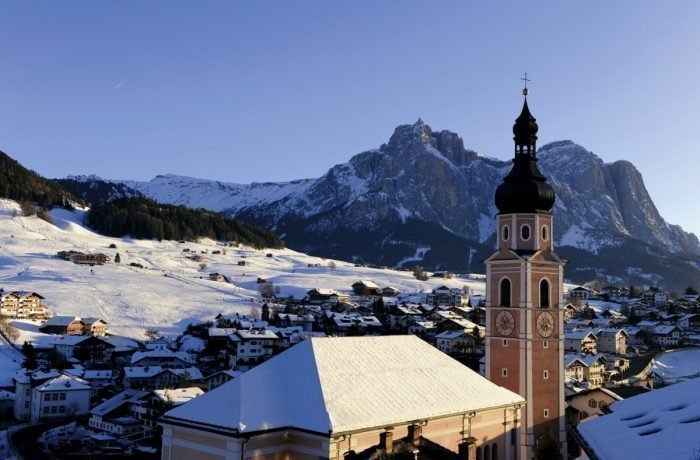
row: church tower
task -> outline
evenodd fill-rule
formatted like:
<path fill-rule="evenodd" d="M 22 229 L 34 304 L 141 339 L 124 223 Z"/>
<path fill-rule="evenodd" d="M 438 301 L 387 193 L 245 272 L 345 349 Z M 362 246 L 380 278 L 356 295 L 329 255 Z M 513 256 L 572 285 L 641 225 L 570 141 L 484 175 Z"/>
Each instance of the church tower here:
<path fill-rule="evenodd" d="M 486 377 L 493 382 L 521 395 L 528 402 L 522 413 L 513 448 L 515 455 L 509 458 L 531 460 L 540 438 L 549 431 L 560 441 L 564 459 L 566 454 L 563 356 L 564 352 L 562 280 L 564 263 L 553 250 L 553 231 L 554 217 L 550 211 L 555 203 L 555 193 L 537 167 L 536 148 L 538 126 L 528 107 L 527 100 L 528 90 L 525 86 L 523 108 L 513 127 L 515 149 L 512 169 L 495 192 L 495 201 L 499 212 L 496 218 L 496 250 L 486 261 Z"/>

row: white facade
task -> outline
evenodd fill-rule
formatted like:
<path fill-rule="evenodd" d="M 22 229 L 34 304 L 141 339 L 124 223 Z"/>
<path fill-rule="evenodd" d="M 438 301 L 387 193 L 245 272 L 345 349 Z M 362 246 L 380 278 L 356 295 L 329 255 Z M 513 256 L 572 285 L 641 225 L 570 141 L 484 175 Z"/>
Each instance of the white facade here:
<path fill-rule="evenodd" d="M 69 416 L 87 414 L 90 407 L 90 394 L 91 388 L 84 380 L 64 374 L 40 385 L 32 390 L 31 405 L 31 420 L 33 424 L 43 420 L 62 418 Z"/>

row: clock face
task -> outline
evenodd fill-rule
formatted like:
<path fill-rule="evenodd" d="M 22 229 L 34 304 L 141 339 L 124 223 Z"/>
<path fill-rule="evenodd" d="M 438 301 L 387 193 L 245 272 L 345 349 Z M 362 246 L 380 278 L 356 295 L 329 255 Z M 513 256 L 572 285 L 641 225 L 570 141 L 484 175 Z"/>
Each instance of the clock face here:
<path fill-rule="evenodd" d="M 545 338 L 551 336 L 554 330 L 554 319 L 551 313 L 543 312 L 538 316 L 537 321 L 537 330 L 540 336 Z"/>
<path fill-rule="evenodd" d="M 497 314 L 495 321 L 495 325 L 497 330 L 500 335 L 506 336 L 511 334 L 514 329 L 515 321 L 513 315 L 508 311 L 502 311 Z"/>

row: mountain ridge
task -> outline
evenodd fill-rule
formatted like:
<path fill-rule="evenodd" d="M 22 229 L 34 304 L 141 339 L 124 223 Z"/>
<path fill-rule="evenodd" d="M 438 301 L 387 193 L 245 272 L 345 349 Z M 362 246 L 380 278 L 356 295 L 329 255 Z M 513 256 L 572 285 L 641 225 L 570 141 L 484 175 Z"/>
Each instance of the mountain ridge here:
<path fill-rule="evenodd" d="M 335 165 L 319 178 L 277 183 L 235 184 L 163 174 L 148 182 L 121 181 L 126 185 L 158 201 L 209 209 L 271 228 L 283 236 L 290 247 L 329 257 L 349 257 L 359 261 L 393 265 L 408 258 L 432 268 L 475 269 L 476 252 L 482 256 L 492 249 L 496 210 L 493 199 L 495 189 L 510 169 L 511 162 L 492 159 L 464 147 L 464 141 L 451 131 L 434 131 L 420 119 L 416 123 L 398 126 L 386 144 L 350 157 L 348 162 Z M 554 236 L 556 244 L 595 255 L 632 245 L 636 252 L 661 251 L 665 256 L 696 260 L 700 255 L 700 243 L 695 235 L 665 221 L 656 208 L 644 184 L 643 177 L 632 163 L 622 160 L 609 163 L 573 141 L 557 141 L 543 145 L 538 151 L 538 165 L 556 191 L 557 199 L 553 211 L 557 219 Z M 462 258 L 434 248 L 441 242 L 420 232 L 440 233 L 445 240 L 448 233 L 462 241 L 455 249 L 462 251 Z M 591 273 L 612 279 L 625 274 L 607 272 L 592 261 Z M 651 255 L 639 273 L 660 276 L 667 284 L 672 282 L 654 271 Z M 429 240 L 431 244 L 420 261 L 409 258 Z M 700 278 L 693 267 L 692 280 Z M 442 251 L 446 259 L 436 256 Z"/>

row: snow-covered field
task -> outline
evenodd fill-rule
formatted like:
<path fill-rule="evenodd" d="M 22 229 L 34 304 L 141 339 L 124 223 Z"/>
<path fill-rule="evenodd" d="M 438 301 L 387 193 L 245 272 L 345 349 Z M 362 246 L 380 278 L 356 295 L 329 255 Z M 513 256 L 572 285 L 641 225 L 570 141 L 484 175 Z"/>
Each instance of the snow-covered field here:
<path fill-rule="evenodd" d="M 106 320 L 112 333 L 140 338 L 145 329 L 154 328 L 166 334 L 177 334 L 190 323 L 211 319 L 219 313 L 249 312 L 253 306 L 260 308 L 261 297 L 258 291 L 257 277 L 264 278 L 280 290 L 278 295 L 302 298 L 312 288 L 329 288 L 350 294 L 352 283 L 361 279 L 370 280 L 381 286 L 394 286 L 404 293 L 428 291 L 443 284 L 456 289 L 468 285 L 474 294 L 483 294 L 484 284 L 482 279 L 436 278 L 423 282 L 416 280 L 410 272 L 360 267 L 341 261 L 334 261 L 336 269 L 330 270 L 329 261 L 290 250 L 260 250 L 226 247 L 210 240 L 197 243 L 180 243 L 173 241 L 138 240 L 103 237 L 82 226 L 83 211 L 52 210 L 53 225 L 34 217 L 22 217 L 17 204 L 8 200 L 0 200 L 0 286 L 6 291 L 20 290 L 37 292 L 46 298 L 44 302 L 55 314 L 88 317 L 96 316 Z M 93 267 L 78 265 L 56 258 L 56 253 L 63 250 L 75 250 L 85 252 L 101 252 L 113 258 L 118 251 L 122 262 Z M 218 272 L 228 277 L 232 283 L 209 281 L 208 274 Z M 20 323 L 24 338 L 36 332 L 30 323 Z M 201 262 L 188 259 L 195 253 L 202 258 Z M 129 263 L 139 263 L 146 268 L 130 267 Z M 216 249 L 227 254 L 212 254 Z M 110 244 L 115 244 L 117 249 L 109 249 Z M 187 247 L 191 253 L 182 252 Z"/>
<path fill-rule="evenodd" d="M 700 374 L 700 348 L 691 349 L 668 351 L 658 357 L 652 367 L 651 372 L 656 374 L 663 378 L 666 383 L 674 383 L 681 380 L 698 377 Z"/>
<path fill-rule="evenodd" d="M 24 360 L 24 356 L 7 342 L 0 335 L 0 387 L 7 387 L 13 385 L 13 377 L 17 370 L 19 370 Z"/>

